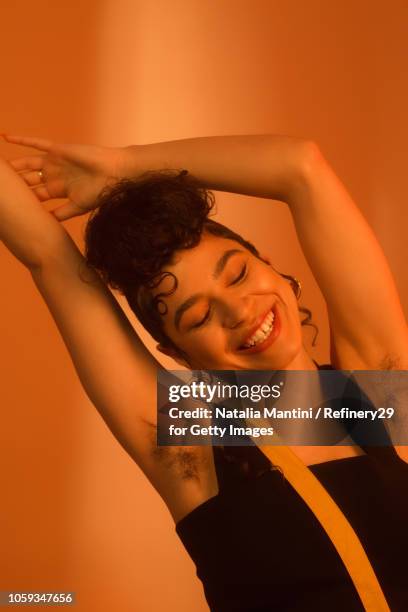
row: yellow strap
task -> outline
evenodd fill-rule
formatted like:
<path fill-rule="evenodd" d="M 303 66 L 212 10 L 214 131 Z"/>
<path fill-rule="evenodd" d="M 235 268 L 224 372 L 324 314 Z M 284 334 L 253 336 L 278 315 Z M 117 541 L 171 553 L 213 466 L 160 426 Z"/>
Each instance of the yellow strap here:
<path fill-rule="evenodd" d="M 391 612 L 377 578 L 361 543 L 352 526 L 331 496 L 311 471 L 288 446 L 261 446 L 259 438 L 253 440 L 273 464 L 282 468 L 286 478 L 313 512 L 328 535 L 340 556 L 352 580 L 366 611 L 371 612 Z"/>

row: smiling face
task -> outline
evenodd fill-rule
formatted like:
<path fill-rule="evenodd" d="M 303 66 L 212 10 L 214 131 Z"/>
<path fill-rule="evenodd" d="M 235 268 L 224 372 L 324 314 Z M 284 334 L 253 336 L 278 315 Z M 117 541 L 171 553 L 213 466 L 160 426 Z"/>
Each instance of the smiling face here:
<path fill-rule="evenodd" d="M 198 246 L 177 252 L 171 265 L 165 266 L 165 271 L 171 272 L 177 278 L 177 289 L 163 300 L 167 307 L 167 313 L 163 316 L 164 332 L 188 358 L 188 367 L 195 369 L 233 370 L 246 369 L 270 370 L 285 369 L 315 369 L 314 363 L 303 347 L 298 305 L 291 285 L 266 262 L 256 257 L 239 243 L 204 232 Z M 154 295 L 173 290 L 174 278 L 167 275 L 154 291 Z M 172 350 L 158 347 L 162 352 L 175 356 Z"/>

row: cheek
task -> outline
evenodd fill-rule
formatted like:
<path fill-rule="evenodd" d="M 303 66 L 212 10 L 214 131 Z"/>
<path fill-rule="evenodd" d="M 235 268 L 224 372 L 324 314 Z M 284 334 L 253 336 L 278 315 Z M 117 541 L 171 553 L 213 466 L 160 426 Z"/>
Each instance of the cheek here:
<path fill-rule="evenodd" d="M 181 335 L 177 335 L 174 341 L 177 345 L 177 346 L 191 356 L 205 354 L 210 351 L 212 343 L 210 334 L 201 333 L 193 334 Z"/>
<path fill-rule="evenodd" d="M 284 298 L 287 304 L 296 309 L 298 305 L 297 299 L 290 283 L 289 282 L 280 280 L 279 285 L 279 291 Z"/>
<path fill-rule="evenodd" d="M 224 342 L 223 338 L 224 338 L 223 334 L 219 333 L 219 330 L 213 329 L 205 333 L 199 334 L 193 340 L 189 340 L 188 345 L 192 351 L 198 354 L 213 354 L 219 352 Z"/>
<path fill-rule="evenodd" d="M 292 307 L 294 311 L 298 311 L 298 305 L 299 305 L 296 297 L 291 286 L 288 286 L 286 292 L 286 297 L 288 304 Z"/>
<path fill-rule="evenodd" d="M 259 272 L 253 274 L 248 287 L 251 291 L 251 287 L 256 293 L 264 293 L 272 291 L 277 288 L 277 284 L 276 279 L 272 276 L 268 270 L 262 270 Z"/>
<path fill-rule="evenodd" d="M 196 336 L 193 341 L 191 338 L 186 345 L 186 352 L 193 358 L 195 358 L 203 363 L 210 364 L 213 369 L 216 369 L 214 365 L 216 363 L 220 360 L 223 364 L 225 361 L 225 353 L 226 349 L 225 336 L 222 330 L 216 329 L 215 327 L 203 333 Z"/>

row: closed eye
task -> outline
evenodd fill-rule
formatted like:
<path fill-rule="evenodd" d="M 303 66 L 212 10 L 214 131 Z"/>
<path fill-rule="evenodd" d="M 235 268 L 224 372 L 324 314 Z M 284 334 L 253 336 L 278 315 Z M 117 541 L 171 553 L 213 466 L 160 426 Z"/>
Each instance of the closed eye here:
<path fill-rule="evenodd" d="M 245 277 L 247 269 L 247 265 L 245 263 L 239 274 L 231 283 L 231 285 L 235 285 L 236 284 Z"/>
<path fill-rule="evenodd" d="M 210 315 L 210 308 L 206 313 L 203 319 L 192 326 L 191 329 L 195 329 L 200 327 L 209 319 Z"/>
<path fill-rule="evenodd" d="M 196 329 L 204 325 L 210 318 L 211 313 L 211 309 L 209 309 L 206 313 L 204 317 L 199 321 L 193 325 L 192 325 L 190 329 Z M 234 285 L 238 283 L 246 276 L 247 270 L 247 264 L 244 264 L 240 272 L 236 278 L 230 283 L 230 285 Z"/>

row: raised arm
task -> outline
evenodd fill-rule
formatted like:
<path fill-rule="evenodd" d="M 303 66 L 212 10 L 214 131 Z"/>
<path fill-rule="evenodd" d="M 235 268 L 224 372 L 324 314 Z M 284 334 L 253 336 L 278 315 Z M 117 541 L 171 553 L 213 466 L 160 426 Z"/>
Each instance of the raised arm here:
<path fill-rule="evenodd" d="M 109 427 L 122 445 L 147 473 L 154 471 L 152 451 L 155 445 L 155 436 L 152 427 L 156 420 L 156 369 L 159 365 L 141 342 L 116 300 L 94 271 L 87 268 L 83 257 L 69 235 L 53 216 L 44 210 L 34 195 L 15 172 L 5 161 L 0 159 L 0 236 L 6 246 L 29 270 L 57 325 L 70 354 L 85 391 Z"/>
<path fill-rule="evenodd" d="M 315 143 L 285 136 L 261 136 L 233 136 L 195 139 L 156 144 L 133 148 L 136 167 L 142 165 L 153 168 L 164 167 L 186 168 L 208 188 L 282 200 L 289 206 L 303 251 L 326 301 L 330 322 L 332 363 L 339 369 L 408 369 L 408 329 L 395 284 L 385 256 L 372 230 L 349 194 Z"/>
<path fill-rule="evenodd" d="M 301 246 L 326 301 L 330 323 L 332 360 L 339 369 L 408 369 L 408 328 L 394 279 L 383 251 L 373 231 L 345 188 L 317 147 L 312 146 L 308 161 L 304 167 L 305 177 L 303 188 L 290 205 Z"/>
<path fill-rule="evenodd" d="M 408 333 L 406 323 L 394 281 L 384 254 L 373 232 L 349 194 L 315 144 L 307 140 L 277 135 L 258 135 L 254 136 L 227 136 L 195 138 L 154 144 L 130 146 L 120 149 L 120 161 L 116 166 L 116 175 L 130 177 L 148 170 L 167 168 L 185 168 L 207 188 L 281 200 L 289 205 L 303 251 L 327 303 L 331 330 L 333 363 L 337 368 L 352 369 L 382 369 L 390 367 L 408 370 Z M 39 157 L 16 160 L 17 169 L 40 168 L 43 161 Z M 48 152 L 51 145 L 45 141 L 14 137 L 13 142 L 37 146 Z M 78 164 L 84 166 L 85 149 L 81 149 L 82 158 L 77 156 Z M 38 179 L 37 174 L 29 172 L 27 176 L 35 183 Z M 67 157 L 76 153 L 72 148 L 61 153 Z M 111 150 L 100 151 L 99 156 L 111 155 Z M 82 206 L 92 206 L 91 201 L 83 199 Z M 61 219 L 66 210 L 61 209 Z"/>

